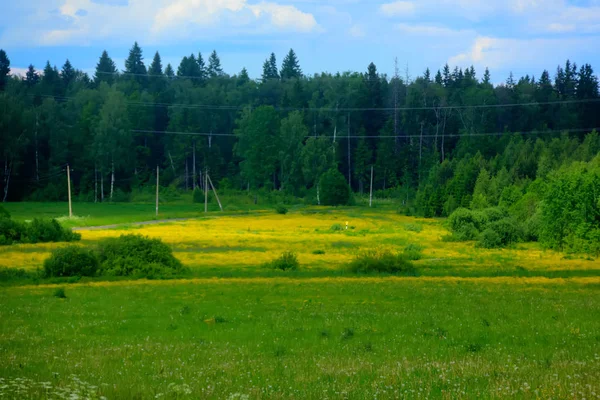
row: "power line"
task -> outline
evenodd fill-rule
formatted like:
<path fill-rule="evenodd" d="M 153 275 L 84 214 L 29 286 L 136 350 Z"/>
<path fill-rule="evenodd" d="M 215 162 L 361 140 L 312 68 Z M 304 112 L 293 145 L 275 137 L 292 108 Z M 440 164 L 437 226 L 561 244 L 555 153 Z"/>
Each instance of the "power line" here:
<path fill-rule="evenodd" d="M 342 107 L 281 107 L 275 106 L 274 109 L 281 111 L 306 111 L 347 112 L 370 111 L 400 111 L 453 110 L 499 108 L 550 105 L 573 104 L 600 103 L 600 98 L 594 99 L 580 99 L 538 102 L 494 104 L 461 105 L 408 107 L 378 107 L 380 108 Z M 192 104 L 172 103 L 143 102 L 139 101 L 125 101 L 127 105 L 146 107 L 167 107 L 189 109 L 197 109 L 214 111 L 223 110 L 237 111 L 249 108 L 255 108 L 259 106 L 241 106 L 215 105 Z M 77 97 L 29 94 L 29 96 L 37 96 L 65 100 L 73 100 Z"/>
<path fill-rule="evenodd" d="M 461 134 L 449 134 L 439 135 L 430 134 L 422 135 L 418 134 L 412 135 L 389 135 L 367 136 L 355 135 L 337 136 L 336 139 L 341 139 L 345 138 L 352 139 L 358 139 L 362 138 L 367 139 L 404 138 L 420 138 L 451 137 L 459 137 L 466 138 L 471 137 L 494 136 L 512 135 L 516 134 L 525 135 L 537 135 L 552 134 L 566 132 L 590 132 L 594 130 L 600 130 L 600 128 L 577 128 L 567 129 L 545 130 L 538 130 L 522 132 L 493 132 L 483 133 Z M 172 135 L 210 136 L 237 137 L 237 134 L 192 132 L 160 131 L 142 130 L 131 130 L 131 132 L 138 133 L 144 133 Z M 332 139 L 335 137 L 331 135 L 320 135 L 316 137 L 322 137 Z M 315 137 L 314 135 L 306 135 L 305 138 L 311 138 Z"/>

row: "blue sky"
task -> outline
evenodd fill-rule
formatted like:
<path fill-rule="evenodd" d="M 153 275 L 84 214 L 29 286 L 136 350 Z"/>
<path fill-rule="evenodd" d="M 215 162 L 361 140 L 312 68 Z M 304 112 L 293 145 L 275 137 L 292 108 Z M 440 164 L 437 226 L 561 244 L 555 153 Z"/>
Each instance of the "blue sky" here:
<path fill-rule="evenodd" d="M 168 61 L 176 68 L 182 56 L 201 51 L 206 57 L 214 48 L 219 52 L 226 73 L 235 74 L 245 66 L 253 77 L 259 78 L 263 61 L 274 51 L 280 62 L 290 47 L 296 50 L 304 73 L 350 71 L 365 71 L 369 62 L 374 62 L 381 73 L 393 74 L 396 56 L 404 76 L 406 68 L 412 77 L 421 74 L 427 66 L 434 72 L 446 63 L 463 67 L 474 65 L 480 77 L 488 66 L 494 82 L 503 82 L 512 70 L 516 77 L 526 74 L 539 76 L 544 67 L 552 72 L 568 58 L 579 64 L 588 62 L 600 70 L 600 0 L 421 0 L 391 1 L 341 0 L 326 1 L 310 0 L 35 0 L 22 1 L 4 0 L 0 17 L 0 48 L 7 50 L 14 73 L 22 72 L 31 62 L 40 70 L 47 60 L 60 67 L 68 57 L 76 68 L 92 72 L 102 51 L 106 49 L 121 70 L 131 44 L 137 40 L 142 47 L 148 65 L 155 51 L 159 50 L 165 65 Z"/>

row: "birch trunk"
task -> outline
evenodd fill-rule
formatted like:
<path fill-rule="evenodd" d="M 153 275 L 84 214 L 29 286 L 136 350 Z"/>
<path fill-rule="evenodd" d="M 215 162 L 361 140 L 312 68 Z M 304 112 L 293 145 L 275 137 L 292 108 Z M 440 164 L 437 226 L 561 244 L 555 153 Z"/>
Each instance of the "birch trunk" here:
<path fill-rule="evenodd" d="M 110 197 L 110 201 L 112 201 L 113 197 L 114 189 L 115 173 L 114 164 L 114 160 L 111 164 L 111 180 Z"/>

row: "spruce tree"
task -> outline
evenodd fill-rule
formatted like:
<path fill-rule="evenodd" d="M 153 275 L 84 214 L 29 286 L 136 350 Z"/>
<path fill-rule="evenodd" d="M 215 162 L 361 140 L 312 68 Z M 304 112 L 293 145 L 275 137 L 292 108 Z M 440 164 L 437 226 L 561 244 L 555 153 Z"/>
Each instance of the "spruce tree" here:
<path fill-rule="evenodd" d="M 296 55 L 293 49 L 290 50 L 284 59 L 282 65 L 280 73 L 282 79 L 296 79 L 302 77 L 302 72 Z"/>
<path fill-rule="evenodd" d="M 149 68 L 148 73 L 150 75 L 156 76 L 160 76 L 163 75 L 162 63 L 160 55 L 158 51 L 157 51 L 154 56 L 153 61 Z"/>
<path fill-rule="evenodd" d="M 174 71 L 170 63 L 166 66 L 164 73 L 168 78 L 173 78 L 174 76 Z"/>
<path fill-rule="evenodd" d="M 8 76 L 11 70 L 10 67 L 10 60 L 4 50 L 0 49 L 0 91 L 3 91 L 6 85 L 8 78 Z"/>
<path fill-rule="evenodd" d="M 116 80 L 117 69 L 115 64 L 108 54 L 106 50 L 104 50 L 101 56 L 97 65 L 94 80 L 97 85 L 101 82 L 105 82 L 111 85 Z"/>
<path fill-rule="evenodd" d="M 26 77 L 25 79 L 27 86 L 31 87 L 39 82 L 39 75 L 32 64 L 30 64 L 26 73 Z"/>
<path fill-rule="evenodd" d="M 206 79 L 208 74 L 206 65 L 201 52 L 199 52 L 198 55 L 197 62 L 199 69 L 199 75 L 200 81 L 202 81 Z"/>
<path fill-rule="evenodd" d="M 214 49 L 209 58 L 208 73 L 209 77 L 214 78 L 214 77 L 218 77 L 223 75 L 223 68 L 222 70 L 220 59 L 216 51 Z"/>
<path fill-rule="evenodd" d="M 143 53 L 140 47 L 136 41 L 133 46 L 130 50 L 128 58 L 125 61 L 125 73 L 130 75 L 131 79 L 136 81 L 140 83 L 144 82 L 147 74 L 147 70 L 144 64 L 143 59 Z"/>
<path fill-rule="evenodd" d="M 67 88 L 71 82 L 75 79 L 76 75 L 76 71 L 75 70 L 72 66 L 68 58 L 62 68 L 61 75 L 62 80 L 65 88 Z"/>
<path fill-rule="evenodd" d="M 238 86 L 244 85 L 250 81 L 250 78 L 247 69 L 244 67 L 241 71 L 238 77 L 237 82 Z"/>

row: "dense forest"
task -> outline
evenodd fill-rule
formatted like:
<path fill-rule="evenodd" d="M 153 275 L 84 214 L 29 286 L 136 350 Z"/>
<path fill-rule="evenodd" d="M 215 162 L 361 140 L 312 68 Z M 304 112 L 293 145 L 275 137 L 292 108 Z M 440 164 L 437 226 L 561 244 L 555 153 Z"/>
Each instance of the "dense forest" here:
<path fill-rule="evenodd" d="M 31 64 L 24 78 L 11 75 L 9 56 L 0 50 L 0 156 L 3 168 L 2 200 L 60 200 L 66 198 L 65 165 L 71 166 L 74 198 L 84 201 L 121 201 L 131 199 L 131 193 L 153 187 L 157 165 L 161 172 L 161 185 L 178 190 L 203 189 L 206 170 L 218 189 L 278 191 L 316 201 L 320 178 L 331 168 L 339 169 L 355 193 L 368 192 L 372 167 L 376 196 L 394 198 L 410 212 L 426 216 L 447 216 L 460 206 L 475 209 L 520 204 L 520 218 L 531 219 L 553 180 L 567 179 L 570 172 L 577 170 L 576 180 L 589 170 L 592 175 L 590 201 L 583 219 L 600 227 L 598 172 L 600 141 L 594 128 L 600 127 L 600 102 L 597 77 L 589 63 L 579 66 L 569 61 L 550 72 L 541 70 L 539 76 L 509 77 L 501 84 L 494 84 L 487 68 L 479 77 L 474 68 L 445 67 L 435 72 L 428 69 L 415 78 L 405 71 L 390 77 L 379 73 L 373 62 L 363 72 L 325 73 L 306 76 L 293 49 L 279 66 L 275 53 L 266 58 L 261 79 L 252 80 L 245 69 L 234 75 L 225 73 L 216 50 L 205 60 L 201 53 L 184 56 L 179 66 L 163 65 L 159 53 L 145 63 L 142 49 L 135 43 L 121 72 L 106 52 L 101 55 L 92 78 L 66 61 L 60 70 L 49 62 L 40 72 Z M 564 207 L 578 208 L 578 204 L 565 202 Z"/>

